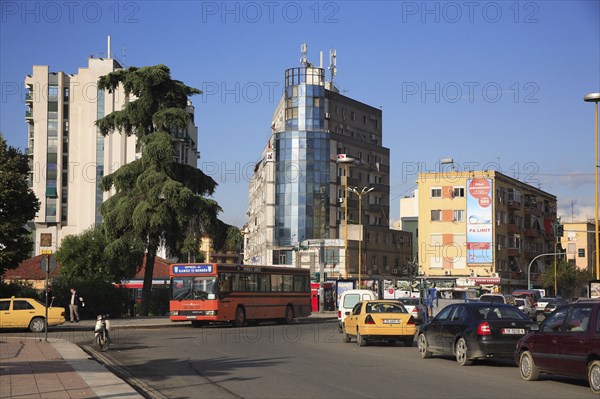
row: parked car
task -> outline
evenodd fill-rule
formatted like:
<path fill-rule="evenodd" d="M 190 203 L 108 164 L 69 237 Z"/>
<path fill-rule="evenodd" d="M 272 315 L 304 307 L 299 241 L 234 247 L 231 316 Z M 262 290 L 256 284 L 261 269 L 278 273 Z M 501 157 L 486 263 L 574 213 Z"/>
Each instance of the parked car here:
<path fill-rule="evenodd" d="M 535 318 L 537 314 L 536 309 L 535 307 L 531 305 L 531 303 L 527 297 L 519 297 L 515 298 L 515 300 L 517 308 L 520 310 L 526 315 L 533 319 Z"/>
<path fill-rule="evenodd" d="M 600 394 L 600 301 L 579 301 L 576 303 L 560 306 L 540 324 L 539 329 L 528 334 L 518 341 L 514 355 L 523 379 L 529 381 L 537 380 L 540 373 L 544 373 L 569 376 L 588 380 L 593 393 Z"/>
<path fill-rule="evenodd" d="M 567 304 L 566 300 L 562 299 L 550 298 L 547 299 L 548 302 L 543 311 L 545 317 L 546 317 L 551 313 L 559 306 L 561 306 Z"/>
<path fill-rule="evenodd" d="M 0 328 L 27 328 L 33 332 L 43 332 L 45 328 L 46 306 L 38 300 L 30 298 L 18 298 L 12 297 L 8 298 L 0 299 Z M 65 323 L 65 309 L 62 307 L 48 307 L 48 326 L 55 326 Z"/>
<path fill-rule="evenodd" d="M 421 326 L 417 338 L 419 353 L 422 358 L 429 358 L 435 353 L 455 356 L 458 363 L 462 366 L 471 364 L 473 359 L 493 358 L 512 358 L 514 354 L 514 347 L 517 341 L 529 331 L 531 325 L 536 324 L 515 306 L 497 303 L 471 302 L 447 305 L 432 321 Z"/>
<path fill-rule="evenodd" d="M 498 303 L 505 304 L 509 304 L 514 306 L 516 304 L 515 299 L 512 295 L 506 294 L 484 294 L 479 297 L 479 301 L 482 302 Z"/>
<path fill-rule="evenodd" d="M 544 313 L 544 310 L 547 304 L 552 301 L 558 299 L 562 300 L 564 299 L 560 296 L 556 296 L 551 295 L 543 297 L 537 302 L 536 309 L 538 313 Z"/>
<path fill-rule="evenodd" d="M 352 338 L 356 338 L 358 346 L 366 346 L 369 342 L 378 340 L 392 343 L 400 340 L 404 342 L 405 346 L 412 346 L 414 342 L 414 336 L 416 331 L 416 327 L 414 318 L 401 303 L 396 300 L 368 300 L 357 303 L 352 310 L 351 314 L 345 319 L 342 327 L 343 341 L 347 343 L 351 341 Z"/>
<path fill-rule="evenodd" d="M 542 297 L 540 291 L 536 289 L 534 290 L 518 289 L 520 290 L 513 290 L 512 295 L 516 298 L 528 298 L 531 303 L 531 306 L 535 309 L 536 309 L 537 303 Z"/>
<path fill-rule="evenodd" d="M 341 296 L 339 301 L 337 317 L 338 319 L 338 325 L 341 331 L 342 326 L 345 319 L 350 313 L 351 311 L 358 302 L 364 300 L 373 300 L 377 299 L 375 292 L 369 290 L 361 289 L 352 289 L 343 292 Z"/>
<path fill-rule="evenodd" d="M 423 322 L 424 318 L 424 312 L 425 306 L 421 302 L 420 298 L 398 298 L 398 300 L 404 305 L 407 310 L 414 318 L 417 323 Z"/>

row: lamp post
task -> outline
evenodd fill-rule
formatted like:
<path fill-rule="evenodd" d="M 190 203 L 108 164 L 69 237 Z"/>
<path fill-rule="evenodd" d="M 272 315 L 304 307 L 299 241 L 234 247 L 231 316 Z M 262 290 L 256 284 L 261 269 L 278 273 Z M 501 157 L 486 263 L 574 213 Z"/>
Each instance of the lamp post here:
<path fill-rule="evenodd" d="M 534 261 L 539 258 L 545 256 L 550 256 L 554 255 L 555 256 L 563 253 L 558 253 L 554 252 L 556 253 L 549 253 L 541 254 L 537 256 L 532 259 L 528 266 L 528 272 L 527 276 L 528 280 L 528 284 L 527 285 L 528 289 L 531 289 L 531 284 L 530 273 L 531 267 Z M 556 276 L 556 271 L 555 274 Z"/>
<path fill-rule="evenodd" d="M 358 264 L 358 288 L 361 289 L 361 265 L 362 257 L 361 259 L 362 238 L 363 234 L 362 217 L 362 196 L 368 193 L 374 189 L 372 188 L 363 187 L 360 192 L 355 188 L 348 188 L 348 190 L 358 195 L 359 199 L 359 233 Z"/>
<path fill-rule="evenodd" d="M 338 157 L 336 163 L 345 165 L 344 166 L 345 181 L 344 188 L 344 220 L 345 224 L 344 231 L 344 278 L 347 278 L 348 272 L 348 249 L 347 251 L 348 243 L 348 202 L 347 204 L 349 187 L 348 188 L 349 167 L 351 164 L 355 164 L 357 160 L 355 158 L 349 157 L 344 154 L 338 154 Z"/>
<path fill-rule="evenodd" d="M 599 145 L 598 122 L 598 104 L 600 101 L 600 92 L 590 93 L 584 96 L 584 102 L 595 102 L 595 240 L 596 250 L 600 249 L 599 220 L 599 213 L 598 209 L 599 205 L 598 191 L 599 187 Z M 600 281 L 600 252 L 596 252 L 596 279 Z"/>

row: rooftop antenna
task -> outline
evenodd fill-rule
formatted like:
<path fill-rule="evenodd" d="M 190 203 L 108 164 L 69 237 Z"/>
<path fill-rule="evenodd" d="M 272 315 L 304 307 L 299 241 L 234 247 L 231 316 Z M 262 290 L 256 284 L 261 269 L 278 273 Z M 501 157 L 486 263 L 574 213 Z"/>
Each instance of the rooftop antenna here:
<path fill-rule="evenodd" d="M 108 35 L 107 44 L 107 58 L 110 59 L 111 57 L 111 39 L 110 35 Z"/>
<path fill-rule="evenodd" d="M 308 44 L 305 43 L 301 44 L 301 57 L 300 61 L 301 65 L 306 66 L 309 64 L 307 56 L 307 45 Z"/>
<path fill-rule="evenodd" d="M 330 81 L 332 87 L 334 87 L 334 78 L 337 72 L 336 61 L 336 50 L 334 50 L 336 49 L 330 50 L 330 64 L 328 68 L 331 72 L 331 76 Z"/>
<path fill-rule="evenodd" d="M 126 48 L 125 44 L 123 44 L 122 49 L 122 55 L 123 61 L 125 61 L 126 55 Z"/>

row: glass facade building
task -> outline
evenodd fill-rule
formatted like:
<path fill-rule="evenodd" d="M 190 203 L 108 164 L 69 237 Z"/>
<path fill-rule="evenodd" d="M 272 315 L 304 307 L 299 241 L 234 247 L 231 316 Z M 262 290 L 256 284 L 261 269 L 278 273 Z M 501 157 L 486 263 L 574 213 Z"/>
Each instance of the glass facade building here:
<path fill-rule="evenodd" d="M 308 239 L 321 239 L 329 237 L 329 195 L 330 133 L 325 130 L 324 125 L 325 88 L 324 83 L 324 69 L 305 66 L 286 70 L 285 79 L 285 131 L 275 133 L 275 158 L 276 162 L 275 177 L 275 221 L 274 242 L 280 246 L 291 246 Z"/>

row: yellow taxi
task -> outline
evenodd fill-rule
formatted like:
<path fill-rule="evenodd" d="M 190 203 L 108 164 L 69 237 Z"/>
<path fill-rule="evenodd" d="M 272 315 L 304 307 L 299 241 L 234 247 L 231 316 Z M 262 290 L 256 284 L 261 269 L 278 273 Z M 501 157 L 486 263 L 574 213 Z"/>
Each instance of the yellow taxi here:
<path fill-rule="evenodd" d="M 392 300 L 369 300 L 358 302 L 344 321 L 342 327 L 343 341 L 347 343 L 351 341 L 352 337 L 356 339 L 358 346 L 365 346 L 371 341 L 386 341 L 394 344 L 397 340 L 403 341 L 406 346 L 413 346 L 414 338 L 416 327 L 414 318 L 400 302 Z"/>
<path fill-rule="evenodd" d="M 0 299 L 0 328 L 27 328 L 33 332 L 43 332 L 45 327 L 46 308 L 44 304 L 35 299 L 29 298 L 18 298 L 12 297 Z M 55 326 L 65 323 L 65 308 L 61 307 L 48 307 L 48 326 Z"/>

